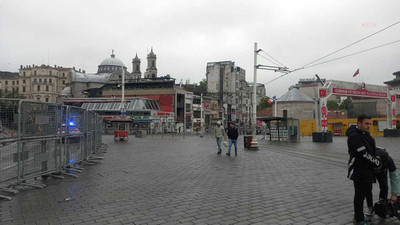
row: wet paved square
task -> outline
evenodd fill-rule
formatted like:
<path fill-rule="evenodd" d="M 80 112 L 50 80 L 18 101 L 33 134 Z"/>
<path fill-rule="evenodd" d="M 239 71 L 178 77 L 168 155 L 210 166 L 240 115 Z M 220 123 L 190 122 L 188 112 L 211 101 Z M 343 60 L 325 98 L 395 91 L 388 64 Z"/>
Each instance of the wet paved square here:
<path fill-rule="evenodd" d="M 347 156 L 346 138 L 340 137 L 334 138 L 334 143 L 313 143 L 309 137 L 303 138 L 301 143 L 272 143 L 268 141 L 260 141 L 261 147 L 259 151 L 243 150 L 243 136 L 238 140 L 239 153 L 237 157 L 223 155 L 217 156 L 215 140 L 209 135 L 202 138 L 195 136 L 157 136 L 140 139 L 132 138 L 128 142 L 114 143 L 112 136 L 103 136 L 103 140 L 109 147 L 100 164 L 93 166 L 84 166 L 85 170 L 76 178 L 37 180 L 46 184 L 47 188 L 35 190 L 30 188 L 23 190 L 10 201 L 0 201 L 0 224 L 350 224 L 353 216 L 353 183 L 346 178 L 347 170 Z M 376 138 L 378 145 L 386 147 L 396 162 L 400 162 L 400 154 L 395 147 L 400 142 L 398 139 Z M 373 224 L 400 224 L 397 220 L 382 220 L 374 215 Z M 374 184 L 374 199 L 377 198 L 378 186 Z"/>

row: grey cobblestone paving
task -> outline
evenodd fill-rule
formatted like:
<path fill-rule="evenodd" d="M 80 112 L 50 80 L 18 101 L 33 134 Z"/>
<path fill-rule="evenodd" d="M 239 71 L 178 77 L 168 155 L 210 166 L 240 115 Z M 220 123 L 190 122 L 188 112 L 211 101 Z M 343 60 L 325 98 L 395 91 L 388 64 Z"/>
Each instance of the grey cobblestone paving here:
<path fill-rule="evenodd" d="M 260 141 L 261 149 L 256 152 L 243 150 L 241 138 L 239 142 L 239 156 L 217 156 L 215 140 L 208 136 L 201 138 L 197 136 L 176 137 L 166 136 L 157 136 L 140 139 L 133 138 L 125 143 L 114 143 L 111 136 L 104 136 L 104 142 L 110 146 L 101 164 L 93 166 L 85 166 L 85 171 L 76 178 L 66 178 L 62 180 L 50 179 L 43 181 L 48 187 L 39 190 L 31 189 L 24 189 L 10 201 L 0 201 L 0 224 L 163 224 L 333 224 L 351 224 L 353 213 L 352 201 L 353 195 L 353 185 L 346 177 L 346 169 L 347 151 L 345 138 L 335 138 L 334 143 L 326 144 L 313 143 L 305 137 L 300 144 L 271 143 L 267 141 Z M 388 150 L 396 159 L 400 159 L 400 154 L 393 148 L 398 140 L 377 138 L 378 144 L 391 146 Z M 400 224 L 397 220 L 381 220 L 375 216 L 372 224 Z M 377 185 L 374 185 L 374 197 L 377 198 Z"/>

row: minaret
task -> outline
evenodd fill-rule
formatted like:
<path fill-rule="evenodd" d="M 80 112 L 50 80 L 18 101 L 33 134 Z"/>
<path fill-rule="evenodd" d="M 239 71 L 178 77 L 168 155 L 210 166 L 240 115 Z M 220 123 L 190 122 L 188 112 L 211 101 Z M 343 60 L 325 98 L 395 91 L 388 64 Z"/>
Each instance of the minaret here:
<path fill-rule="evenodd" d="M 141 74 L 140 67 L 141 61 L 138 57 L 136 52 L 136 56 L 135 57 L 132 61 L 132 67 L 133 65 L 132 74 L 134 79 L 139 79 L 141 78 Z"/>
<path fill-rule="evenodd" d="M 147 55 L 147 67 L 146 71 L 145 78 L 157 78 L 157 74 L 156 61 L 157 58 L 153 51 L 153 48 L 151 48 L 151 52 Z"/>

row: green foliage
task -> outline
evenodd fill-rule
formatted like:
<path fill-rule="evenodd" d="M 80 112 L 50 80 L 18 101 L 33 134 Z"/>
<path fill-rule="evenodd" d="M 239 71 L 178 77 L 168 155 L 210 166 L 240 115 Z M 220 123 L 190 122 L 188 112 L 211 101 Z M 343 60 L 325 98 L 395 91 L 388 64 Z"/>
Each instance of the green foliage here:
<path fill-rule="evenodd" d="M 207 90 L 207 81 L 204 77 L 204 79 L 200 81 L 199 86 L 203 89 Z"/>
<path fill-rule="evenodd" d="M 349 110 L 349 109 L 352 105 L 351 99 L 349 98 L 346 99 L 340 104 L 339 109 L 342 110 Z"/>
<path fill-rule="evenodd" d="M 266 108 L 272 107 L 272 104 L 269 104 L 268 101 L 270 99 L 269 97 L 265 97 L 261 99 L 259 105 L 257 107 L 257 111 L 262 110 Z"/>
<path fill-rule="evenodd" d="M 9 92 L 5 92 L 2 90 L 0 90 L 0 98 L 12 98 L 19 99 L 23 99 L 27 98 L 23 95 L 19 94 L 15 91 Z"/>
<path fill-rule="evenodd" d="M 352 103 L 350 99 L 351 98 L 347 98 L 347 99 L 343 101 L 343 102 L 339 104 L 336 100 L 328 100 L 327 103 L 328 110 L 349 110 L 349 107 L 351 107 L 351 103 Z"/>
<path fill-rule="evenodd" d="M 327 106 L 328 110 L 335 110 L 339 109 L 339 103 L 335 100 L 328 100 L 327 102 Z"/>

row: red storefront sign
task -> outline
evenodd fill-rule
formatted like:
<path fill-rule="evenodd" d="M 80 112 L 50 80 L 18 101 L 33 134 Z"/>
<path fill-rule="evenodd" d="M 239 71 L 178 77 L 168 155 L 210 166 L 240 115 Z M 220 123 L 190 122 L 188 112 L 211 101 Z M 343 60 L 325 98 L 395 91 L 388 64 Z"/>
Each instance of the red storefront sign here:
<path fill-rule="evenodd" d="M 396 95 L 391 95 L 391 100 L 392 102 L 396 102 Z"/>
<path fill-rule="evenodd" d="M 364 96 L 382 98 L 387 98 L 388 96 L 388 94 L 384 92 L 378 92 L 370 91 L 363 89 L 349 89 L 337 88 L 333 88 L 332 91 L 332 93 L 337 94 L 355 96 Z"/>
<path fill-rule="evenodd" d="M 319 97 L 321 98 L 322 97 L 326 97 L 327 95 L 327 90 L 325 89 L 319 89 Z"/>
<path fill-rule="evenodd" d="M 321 126 L 323 127 L 327 127 L 328 125 L 328 120 L 321 120 Z"/>

